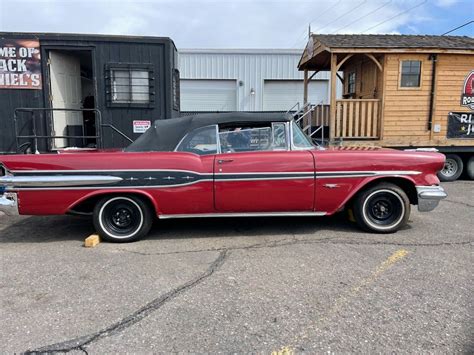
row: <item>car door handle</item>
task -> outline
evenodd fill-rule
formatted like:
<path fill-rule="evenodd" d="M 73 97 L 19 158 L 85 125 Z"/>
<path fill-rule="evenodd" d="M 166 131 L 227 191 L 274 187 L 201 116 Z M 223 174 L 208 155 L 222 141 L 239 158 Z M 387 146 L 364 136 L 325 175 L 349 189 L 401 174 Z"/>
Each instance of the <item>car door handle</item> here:
<path fill-rule="evenodd" d="M 232 159 L 219 159 L 218 161 L 218 165 L 219 164 L 229 163 L 235 161 Z"/>

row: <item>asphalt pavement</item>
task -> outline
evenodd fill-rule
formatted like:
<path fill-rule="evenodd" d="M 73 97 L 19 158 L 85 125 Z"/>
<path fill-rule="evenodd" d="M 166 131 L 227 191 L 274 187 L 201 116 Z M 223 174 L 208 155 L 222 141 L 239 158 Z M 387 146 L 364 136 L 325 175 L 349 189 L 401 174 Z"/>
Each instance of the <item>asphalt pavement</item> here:
<path fill-rule="evenodd" d="M 130 244 L 100 243 L 96 248 L 83 248 L 84 239 L 94 231 L 90 219 L 83 217 L 60 216 L 46 217 L 0 217 L 0 298 L 0 353 L 68 351 L 93 354 L 135 352 L 246 353 L 255 352 L 284 354 L 306 352 L 474 353 L 474 181 L 459 181 L 443 185 L 450 196 L 433 212 L 419 213 L 414 207 L 408 227 L 396 234 L 384 235 L 363 233 L 343 215 L 323 218 L 265 218 L 173 220 L 157 221 L 148 239 Z"/>

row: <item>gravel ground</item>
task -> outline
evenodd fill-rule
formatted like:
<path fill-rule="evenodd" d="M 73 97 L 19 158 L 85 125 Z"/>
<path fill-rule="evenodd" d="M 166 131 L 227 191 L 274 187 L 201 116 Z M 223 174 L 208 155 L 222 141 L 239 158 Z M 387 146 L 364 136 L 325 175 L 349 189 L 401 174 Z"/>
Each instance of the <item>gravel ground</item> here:
<path fill-rule="evenodd" d="M 474 353 L 474 234 L 471 229 L 474 209 L 474 182 L 459 181 L 444 185 L 450 196 L 435 211 L 423 214 L 413 209 L 408 228 L 392 235 L 365 234 L 342 216 L 323 218 L 287 218 L 176 220 L 157 221 L 148 239 L 133 244 L 116 244 L 102 243 L 91 249 L 83 248 L 83 239 L 94 231 L 89 218 L 67 217 L 0 217 L 1 279 L 0 352 L 5 353 L 36 351 L 70 351 L 74 353 L 172 352 L 321 352 Z"/>

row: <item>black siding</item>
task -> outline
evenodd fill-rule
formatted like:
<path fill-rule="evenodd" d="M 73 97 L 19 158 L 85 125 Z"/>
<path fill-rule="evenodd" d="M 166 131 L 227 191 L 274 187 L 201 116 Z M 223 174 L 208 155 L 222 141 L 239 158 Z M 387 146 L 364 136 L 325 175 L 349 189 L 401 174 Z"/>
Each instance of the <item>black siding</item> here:
<path fill-rule="evenodd" d="M 13 122 L 14 110 L 20 107 L 48 107 L 49 80 L 46 59 L 46 49 L 78 49 L 82 48 L 92 50 L 94 71 L 96 82 L 96 107 L 101 111 L 103 123 L 112 124 L 132 139 L 136 139 L 140 134 L 133 134 L 132 120 L 147 120 L 151 121 L 179 116 L 179 111 L 173 108 L 172 85 L 172 74 L 179 63 L 175 63 L 176 53 L 176 48 L 171 39 L 154 37 L 104 36 L 86 35 L 52 34 L 0 33 L 0 38 L 39 38 L 42 52 L 43 90 L 13 89 L 0 89 L 0 152 L 14 152 L 16 148 Z M 151 64 L 154 70 L 155 100 L 152 107 L 139 108 L 135 107 L 110 107 L 107 102 L 106 89 L 106 68 L 110 63 Z M 128 146 L 128 141 L 108 128 L 104 128 L 102 133 L 104 148 Z M 49 128 L 42 125 L 38 131 L 45 135 Z M 24 127 L 23 134 L 30 134 L 31 127 Z M 44 140 L 40 147 L 43 152 L 46 148 Z"/>

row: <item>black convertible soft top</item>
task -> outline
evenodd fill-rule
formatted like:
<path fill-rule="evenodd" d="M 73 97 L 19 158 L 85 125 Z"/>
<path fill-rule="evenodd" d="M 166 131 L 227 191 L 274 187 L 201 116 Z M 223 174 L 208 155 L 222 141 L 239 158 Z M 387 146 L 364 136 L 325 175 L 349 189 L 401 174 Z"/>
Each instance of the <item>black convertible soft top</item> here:
<path fill-rule="evenodd" d="M 291 121 L 292 117 L 286 113 L 265 113 L 233 112 L 231 113 L 223 113 L 199 114 L 170 119 L 156 120 L 153 125 L 131 145 L 124 149 L 125 152 L 167 151 L 173 151 L 184 136 L 188 133 L 198 128 L 218 124 L 234 124 L 281 122 Z"/>

